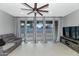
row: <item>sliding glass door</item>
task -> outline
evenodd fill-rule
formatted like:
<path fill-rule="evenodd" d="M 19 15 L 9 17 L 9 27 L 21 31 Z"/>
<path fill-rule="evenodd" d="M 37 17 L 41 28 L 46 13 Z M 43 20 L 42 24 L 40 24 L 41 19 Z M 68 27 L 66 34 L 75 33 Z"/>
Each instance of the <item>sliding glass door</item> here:
<path fill-rule="evenodd" d="M 43 41 L 44 40 L 43 37 L 43 26 L 44 28 L 43 21 L 41 20 L 37 20 L 36 23 L 36 41 Z"/>
<path fill-rule="evenodd" d="M 43 42 L 52 41 L 53 39 L 53 21 L 52 20 L 48 20 L 40 19 L 42 20 L 38 19 L 39 20 L 35 19 L 37 20 L 30 20 L 20 21 L 21 25 L 20 23 L 21 35 L 21 36 L 23 39 L 23 40 L 27 42 L 31 41 L 35 42 L 34 41 L 38 42 L 39 41 Z"/>
<path fill-rule="evenodd" d="M 34 31 L 34 21 L 30 20 L 27 20 L 26 23 L 26 31 L 25 29 L 26 35 L 26 41 L 33 41 L 34 33 L 33 35 Z"/>
<path fill-rule="evenodd" d="M 53 21 L 49 20 L 46 20 L 45 23 L 45 39 L 46 41 L 50 41 L 53 40 Z"/>
<path fill-rule="evenodd" d="M 25 40 L 25 21 L 20 21 L 20 35 L 23 41 Z"/>

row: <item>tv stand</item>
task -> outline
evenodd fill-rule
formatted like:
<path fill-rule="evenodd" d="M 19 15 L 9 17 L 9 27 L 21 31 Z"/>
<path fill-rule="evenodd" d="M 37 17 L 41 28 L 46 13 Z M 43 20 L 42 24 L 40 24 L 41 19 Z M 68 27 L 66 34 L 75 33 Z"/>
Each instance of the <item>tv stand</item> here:
<path fill-rule="evenodd" d="M 70 38 L 62 36 L 60 38 L 60 42 L 61 42 L 72 49 L 79 53 L 79 40 L 77 40 Z"/>

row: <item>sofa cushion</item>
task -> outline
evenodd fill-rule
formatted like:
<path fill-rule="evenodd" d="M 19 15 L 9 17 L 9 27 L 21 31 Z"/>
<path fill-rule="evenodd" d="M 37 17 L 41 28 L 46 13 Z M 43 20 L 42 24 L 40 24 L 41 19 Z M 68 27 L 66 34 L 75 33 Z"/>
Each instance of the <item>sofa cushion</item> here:
<path fill-rule="evenodd" d="M 3 46 L 3 50 L 5 51 L 13 46 L 14 46 L 15 43 L 7 43 L 7 44 Z"/>

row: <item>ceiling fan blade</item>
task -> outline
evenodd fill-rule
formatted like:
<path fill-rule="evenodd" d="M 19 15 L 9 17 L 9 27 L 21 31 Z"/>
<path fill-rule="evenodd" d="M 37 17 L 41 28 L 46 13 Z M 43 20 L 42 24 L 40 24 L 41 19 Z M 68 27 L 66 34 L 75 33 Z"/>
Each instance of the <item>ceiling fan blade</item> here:
<path fill-rule="evenodd" d="M 37 9 L 37 3 L 35 3 L 34 6 L 35 9 Z"/>
<path fill-rule="evenodd" d="M 41 9 L 48 6 L 50 4 L 46 4 L 46 5 L 40 7 L 37 9 Z"/>
<path fill-rule="evenodd" d="M 31 6 L 26 3 L 23 3 L 24 6 L 28 6 L 29 8 L 33 9 Z"/>
<path fill-rule="evenodd" d="M 46 10 L 38 10 L 41 12 L 49 12 Z"/>
<path fill-rule="evenodd" d="M 32 9 L 29 9 L 21 8 L 21 10 L 25 10 L 32 11 Z"/>
<path fill-rule="evenodd" d="M 42 16 L 44 15 L 38 11 L 37 12 Z"/>
<path fill-rule="evenodd" d="M 28 15 L 32 13 L 34 12 L 32 11 L 28 13 L 26 14 Z"/>

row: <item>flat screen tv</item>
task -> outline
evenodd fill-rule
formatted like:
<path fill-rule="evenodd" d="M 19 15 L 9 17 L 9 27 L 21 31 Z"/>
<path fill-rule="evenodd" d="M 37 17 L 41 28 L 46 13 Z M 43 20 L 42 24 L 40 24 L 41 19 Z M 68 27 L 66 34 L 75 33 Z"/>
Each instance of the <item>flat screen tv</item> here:
<path fill-rule="evenodd" d="M 68 37 L 69 37 L 69 27 L 65 27 L 65 36 Z"/>
<path fill-rule="evenodd" d="M 73 26 L 71 28 L 71 36 L 70 34 L 71 38 L 76 39 L 76 28 L 77 27 Z"/>
<path fill-rule="evenodd" d="M 77 26 L 76 29 L 76 39 L 78 39 L 79 41 L 79 26 Z"/>

